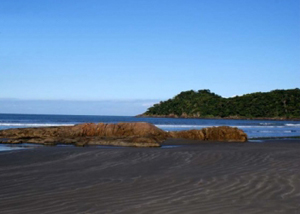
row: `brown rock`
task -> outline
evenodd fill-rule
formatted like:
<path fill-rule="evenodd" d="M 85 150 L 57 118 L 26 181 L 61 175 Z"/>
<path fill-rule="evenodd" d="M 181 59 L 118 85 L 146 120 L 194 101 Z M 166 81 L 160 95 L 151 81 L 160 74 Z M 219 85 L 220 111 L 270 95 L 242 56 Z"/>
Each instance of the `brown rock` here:
<path fill-rule="evenodd" d="M 219 126 L 221 127 L 211 127 L 202 129 L 203 132 L 205 137 L 205 140 L 221 141 L 225 141 L 246 142 L 247 140 L 247 135 L 241 130 L 235 127 L 223 126 Z"/>
<path fill-rule="evenodd" d="M 61 127 L 63 128 L 59 133 L 60 136 L 91 136 L 114 137 L 130 137 L 134 136 L 143 137 L 155 137 L 159 140 L 165 140 L 167 136 L 167 133 L 152 124 L 143 122 L 136 122 L 134 123 L 128 123 L 106 124 L 102 123 L 96 124 L 92 123 L 88 123 L 76 125 L 72 127 Z"/>
<path fill-rule="evenodd" d="M 91 145 L 111 145 L 134 146 L 143 146 L 141 147 L 150 146 L 148 147 L 160 146 L 160 143 L 167 139 L 168 135 L 167 133 L 153 125 L 148 123 L 141 122 L 139 123 L 126 123 L 110 124 L 98 123 L 100 124 L 88 123 L 71 126 L 50 127 L 32 128 L 26 128 L 2 130 L 0 132 L 0 138 L 6 138 L 13 139 L 5 142 L 7 143 L 37 143 L 47 145 L 56 145 L 57 143 L 74 144 L 78 146 Z"/>
<path fill-rule="evenodd" d="M 221 126 L 217 127 L 210 127 L 199 130 L 176 131 L 169 133 L 172 138 L 180 138 L 197 140 L 214 141 L 218 141 L 239 142 L 246 142 L 247 140 L 247 135 L 241 130 L 235 127 L 224 126 Z"/>
<path fill-rule="evenodd" d="M 202 131 L 203 130 L 198 130 L 192 129 L 194 130 L 177 131 L 169 132 L 170 136 L 173 138 L 180 138 L 196 140 L 205 140 L 205 137 Z"/>
<path fill-rule="evenodd" d="M 226 126 L 205 128 L 201 130 L 194 130 L 182 131 L 166 132 L 149 123 L 141 122 L 129 123 L 107 124 L 101 123 L 97 124 L 91 123 L 80 124 L 73 126 L 46 127 L 34 128 L 22 128 L 16 129 L 0 130 L 0 142 L 7 143 L 35 143 L 47 145 L 55 145 L 59 143 L 68 144 L 73 144 L 77 146 L 94 145 L 111 145 L 126 146 L 149 147 L 157 147 L 168 138 L 179 138 L 206 141 L 230 141 L 243 142 L 247 141 L 247 136 L 243 131 L 236 128 Z"/>

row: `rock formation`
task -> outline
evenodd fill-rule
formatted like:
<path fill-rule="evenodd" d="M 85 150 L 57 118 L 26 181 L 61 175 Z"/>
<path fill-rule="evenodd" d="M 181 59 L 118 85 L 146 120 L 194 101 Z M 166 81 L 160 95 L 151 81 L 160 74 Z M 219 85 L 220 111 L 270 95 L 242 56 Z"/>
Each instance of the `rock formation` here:
<path fill-rule="evenodd" d="M 217 141 L 238 142 L 246 142 L 247 140 L 247 135 L 241 130 L 235 127 L 221 126 L 217 127 L 212 127 L 204 128 L 200 130 L 196 130 L 178 131 L 171 132 L 169 133 L 171 137 L 176 138 L 180 138 L 196 140 L 209 141 Z"/>
<path fill-rule="evenodd" d="M 7 138 L 1 141 L 7 143 L 36 143 L 48 145 L 55 145 L 59 143 L 68 144 L 74 144 L 78 146 L 91 145 L 113 145 L 128 146 L 151 147 L 156 147 L 161 145 L 159 144 L 168 138 L 168 134 L 162 130 L 151 124 L 141 122 L 139 123 L 129 123 L 107 124 L 102 123 L 96 124 L 92 123 L 88 123 L 71 126 L 46 127 L 34 128 L 25 128 L 2 130 L 0 132 L 0 138 Z"/>
<path fill-rule="evenodd" d="M 247 135 L 240 129 L 225 126 L 219 127 L 213 127 L 205 128 L 201 130 L 197 130 L 166 132 L 149 123 L 141 122 L 136 122 L 134 123 L 127 123 L 107 124 L 101 123 L 97 124 L 91 123 L 80 124 L 72 126 L 42 127 L 38 128 L 24 128 L 0 130 L 0 143 L 35 143 L 47 145 L 66 144 L 73 144 L 77 146 L 94 145 L 106 145 L 125 146 L 148 147 L 158 147 L 161 143 L 169 138 L 176 138 L 191 139 L 205 141 L 228 141 L 243 142 L 247 141 Z"/>

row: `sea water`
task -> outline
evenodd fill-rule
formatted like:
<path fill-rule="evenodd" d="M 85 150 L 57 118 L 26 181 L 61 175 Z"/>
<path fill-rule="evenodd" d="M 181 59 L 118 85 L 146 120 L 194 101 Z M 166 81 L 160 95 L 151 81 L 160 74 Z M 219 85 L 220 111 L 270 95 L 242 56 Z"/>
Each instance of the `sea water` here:
<path fill-rule="evenodd" d="M 57 126 L 70 126 L 82 123 L 107 123 L 130 122 L 148 122 L 153 124 L 159 128 L 168 131 L 174 131 L 194 129 L 200 129 L 213 126 L 232 126 L 240 128 L 248 135 L 249 139 L 266 137 L 289 137 L 300 136 L 300 121 L 287 121 L 265 120 L 239 120 L 217 119 L 195 119 L 173 118 L 140 118 L 132 116 L 102 116 L 80 115 L 43 115 L 21 114 L 0 114 L 0 130 L 12 128 L 38 127 Z M 4 145 L 0 145 L 0 151 L 24 148 L 23 147 Z"/>
<path fill-rule="evenodd" d="M 245 131 L 250 139 L 252 138 L 271 137 L 287 137 L 300 136 L 300 121 L 286 121 L 264 120 L 239 120 L 217 119 L 194 119 L 172 118 L 140 118 L 132 116 L 102 116 L 80 115 L 42 115 L 20 114 L 0 114 L 0 129 L 32 127 L 61 126 L 69 126 L 81 123 L 107 123 L 130 122 L 148 122 L 153 124 L 159 128 L 168 131 L 173 131 L 195 129 L 200 129 L 213 126 L 232 126 L 237 127 Z"/>

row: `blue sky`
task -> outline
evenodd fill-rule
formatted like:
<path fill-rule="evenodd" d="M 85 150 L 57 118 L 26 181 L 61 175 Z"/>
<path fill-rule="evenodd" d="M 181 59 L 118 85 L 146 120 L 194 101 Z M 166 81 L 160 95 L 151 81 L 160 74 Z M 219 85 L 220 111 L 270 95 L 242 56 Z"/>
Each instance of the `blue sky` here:
<path fill-rule="evenodd" d="M 294 0 L 138 0 L 13 0 L 1 0 L 0 13 L 0 113 L 52 113 L 132 115 L 142 113 L 151 103 L 170 98 L 182 91 L 189 90 L 209 89 L 213 92 L 225 97 L 260 91 L 267 91 L 300 87 L 300 0 Z M 76 102 L 89 106 L 97 102 L 94 110 L 83 107 Z M 43 108 L 37 110 L 36 101 L 45 104 Z M 63 107 L 73 105 L 72 108 Z M 62 107 L 57 109 L 58 104 Z"/>

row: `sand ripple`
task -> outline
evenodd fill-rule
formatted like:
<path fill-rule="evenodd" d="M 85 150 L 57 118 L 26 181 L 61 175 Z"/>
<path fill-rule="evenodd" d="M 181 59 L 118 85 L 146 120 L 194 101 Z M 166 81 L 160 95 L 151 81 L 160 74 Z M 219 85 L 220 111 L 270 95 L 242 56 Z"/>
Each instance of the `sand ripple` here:
<path fill-rule="evenodd" d="M 43 213 L 47 214 L 68 213 L 139 213 L 143 214 L 154 213 L 160 214 L 173 213 L 247 213 L 251 214 L 262 213 L 300 213 L 300 142 L 287 144 L 281 143 L 255 144 L 206 144 L 165 149 L 148 149 L 132 148 L 108 149 L 53 147 L 29 150 L 0 152 L 0 213 L 6 214 L 25 213 Z"/>

